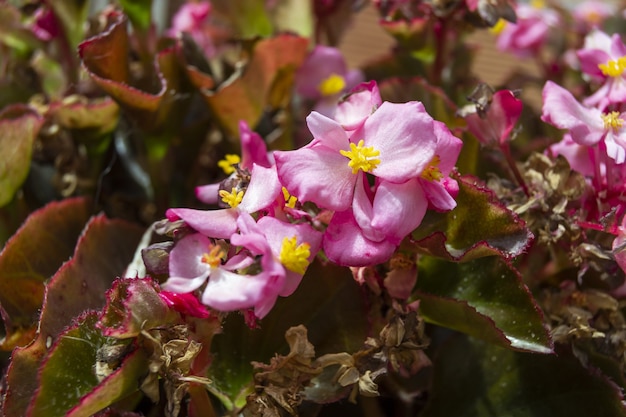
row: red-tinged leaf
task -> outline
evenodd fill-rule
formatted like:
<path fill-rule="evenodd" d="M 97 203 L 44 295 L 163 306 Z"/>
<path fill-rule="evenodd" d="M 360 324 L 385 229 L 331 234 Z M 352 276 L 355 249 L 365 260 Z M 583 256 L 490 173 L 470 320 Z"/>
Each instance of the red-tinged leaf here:
<path fill-rule="evenodd" d="M 415 295 L 420 299 L 420 314 L 428 322 L 463 332 L 497 345 L 515 350 L 548 353 L 552 352 L 553 347 L 549 332 L 543 321 L 543 315 L 521 278 L 518 272 L 500 257 L 480 258 L 466 263 L 456 263 L 438 260 L 434 258 L 421 258 Z"/>
<path fill-rule="evenodd" d="M 241 75 L 236 74 L 215 90 L 206 90 L 207 77 L 199 77 L 195 68 L 188 67 L 189 76 L 194 85 L 201 90 L 208 104 L 222 125 L 230 131 L 233 135 L 237 136 L 239 121 L 244 120 L 251 126 L 256 126 L 264 111 L 271 109 L 270 100 L 275 103 L 285 101 L 276 98 L 272 87 L 280 88 L 282 92 L 289 90 L 275 81 L 280 77 L 286 79 L 300 67 L 306 55 L 308 42 L 306 38 L 284 34 L 273 38 L 260 40 L 254 45 L 251 59 Z"/>
<path fill-rule="evenodd" d="M 288 328 L 302 324 L 307 328 L 309 341 L 314 345 L 316 356 L 344 351 L 352 353 L 361 348 L 368 334 L 369 324 L 366 318 L 367 307 L 363 294 L 348 269 L 329 265 L 322 266 L 315 261 L 306 273 L 300 286 L 293 295 L 286 298 L 280 298 L 273 309 L 260 323 L 260 329 L 249 329 L 240 316 L 230 314 L 223 327 L 223 333 L 214 337 L 211 347 L 214 358 L 209 371 L 213 384 L 213 391 L 227 407 L 240 407 L 244 405 L 253 381 L 253 368 L 250 361 L 267 363 L 276 353 L 287 354 L 289 349 L 284 336 Z"/>
<path fill-rule="evenodd" d="M 91 219 L 77 243 L 75 251 L 71 261 L 66 262 L 52 278 L 46 289 L 45 301 L 41 313 L 38 335 L 34 342 L 26 347 L 14 350 L 10 367 L 7 376 L 8 386 L 3 411 L 8 415 L 22 416 L 37 387 L 37 371 L 42 360 L 46 355 L 51 344 L 56 341 L 60 332 L 76 317 L 85 311 L 104 307 L 106 301 L 105 296 L 107 290 L 117 276 L 121 275 L 132 258 L 136 247 L 142 235 L 142 230 L 138 227 L 121 220 L 110 220 L 101 215 Z"/>
<path fill-rule="evenodd" d="M 420 417 L 472 416 L 477 417 L 505 416 L 526 417 L 587 417 L 591 416 L 616 417 L 626 416 L 622 394 L 619 388 L 596 369 L 586 369 L 571 353 L 561 352 L 557 355 L 540 355 L 510 351 L 484 342 L 458 336 L 445 345 L 436 358 L 431 392 L 429 402 Z"/>
<path fill-rule="evenodd" d="M 98 325 L 103 331 L 103 335 L 119 338 L 128 338 L 137 336 L 143 330 L 147 330 L 174 320 L 174 315 L 158 294 L 159 288 L 153 280 L 147 279 L 119 279 L 114 282 L 113 286 L 107 293 L 107 303 Z"/>
<path fill-rule="evenodd" d="M 0 114 L 0 155 L 3 155 L 0 159 L 0 207 L 9 203 L 26 178 L 30 167 L 33 144 L 44 121 L 42 117 L 29 107 L 22 105 L 13 105 L 4 109 Z"/>
<path fill-rule="evenodd" d="M 76 198 L 51 203 L 31 214 L 22 226 L 9 240 L 0 254 L 0 303 L 6 330 L 6 336 L 2 343 L 2 349 L 8 349 L 31 342 L 39 310 L 42 305 L 44 293 L 44 284 L 72 254 L 77 240 L 89 216 L 91 206 L 86 199 Z"/>
<path fill-rule="evenodd" d="M 175 117 L 178 113 L 170 115 L 171 110 L 184 111 L 185 107 L 180 102 L 186 95 L 180 93 L 181 87 L 180 72 L 182 68 L 178 66 L 178 56 L 175 49 L 171 49 L 161 52 L 157 57 L 157 71 L 158 84 L 149 91 L 145 91 L 131 84 L 129 69 L 129 42 L 127 30 L 127 20 L 123 14 L 114 12 L 109 17 L 111 23 L 108 29 L 101 34 L 86 40 L 79 45 L 79 54 L 87 71 L 95 83 L 109 95 L 137 121 L 142 129 L 158 133 L 166 123 L 180 123 L 180 118 Z"/>
<path fill-rule="evenodd" d="M 118 340 L 104 337 L 96 326 L 98 314 L 93 312 L 80 317 L 76 324 L 64 331 L 50 350 L 38 373 L 39 386 L 26 414 L 27 417 L 71 416 L 75 417 L 92 415 L 137 390 L 141 377 L 147 373 L 148 360 L 142 349 L 132 350 L 132 346 L 120 346 Z M 119 366 L 110 369 L 107 364 L 119 362 Z M 126 349 L 130 349 L 131 353 L 126 353 Z"/>
<path fill-rule="evenodd" d="M 490 190 L 479 185 L 474 181 L 458 175 L 454 177 L 459 183 L 459 192 L 456 199 L 457 207 L 449 212 L 441 213 L 432 212 L 427 215 L 419 228 L 412 234 L 412 238 L 419 250 L 427 254 L 456 262 L 467 261 L 481 257 L 495 255 L 509 259 L 517 256 L 525 250 L 533 239 L 533 235 L 522 220 L 514 213 L 502 205 Z"/>

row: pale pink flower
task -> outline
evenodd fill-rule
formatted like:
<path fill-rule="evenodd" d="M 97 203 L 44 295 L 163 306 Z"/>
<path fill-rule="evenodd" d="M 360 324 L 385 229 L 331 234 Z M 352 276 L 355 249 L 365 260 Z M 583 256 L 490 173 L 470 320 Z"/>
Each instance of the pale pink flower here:
<path fill-rule="evenodd" d="M 276 287 L 282 287 L 283 283 L 276 279 L 273 275 L 262 273 L 254 275 L 242 274 L 237 271 L 247 269 L 255 262 L 254 258 L 242 252 L 228 258 L 222 247 L 201 234 L 191 234 L 178 241 L 170 253 L 169 266 L 169 279 L 161 286 L 167 291 L 178 293 L 190 293 L 206 285 L 202 291 L 201 302 L 210 307 L 220 311 L 230 311 L 251 308 L 266 310 L 267 298 L 268 293 L 274 293 Z"/>
<path fill-rule="evenodd" d="M 608 17 L 615 13 L 615 5 L 609 2 L 593 0 L 588 0 L 576 5 L 573 10 L 572 15 L 580 31 L 587 31 L 591 29 L 599 27 L 604 21 Z"/>
<path fill-rule="evenodd" d="M 612 112 L 603 113 L 600 109 L 585 107 L 576 100 L 570 92 L 549 80 L 544 87 L 543 94 L 543 105 L 542 120 L 562 129 L 568 129 L 573 141 L 581 145 L 590 147 L 602 143 L 606 150 L 606 154 L 619 165 L 626 161 L 626 126 L 622 126 L 626 118 L 626 113 Z"/>
<path fill-rule="evenodd" d="M 211 57 L 217 53 L 213 39 L 212 30 L 208 25 L 208 20 L 212 10 L 212 6 L 210 2 L 206 1 L 189 1 L 181 6 L 173 18 L 172 22 L 172 26 L 168 31 L 168 35 L 176 37 L 183 31 L 189 34 L 199 47 L 203 50 L 207 57 Z"/>
<path fill-rule="evenodd" d="M 591 96 L 585 99 L 584 104 L 588 106 L 596 106 L 603 109 L 612 104 L 626 101 L 626 48 L 619 35 L 615 33 L 612 37 L 596 29 L 586 36 L 584 47 L 576 52 L 577 54 L 582 72 L 603 83 L 599 89 Z"/>
<path fill-rule="evenodd" d="M 519 57 L 528 57 L 537 54 L 539 50 L 547 42 L 550 30 L 559 24 L 559 16 L 557 12 L 551 9 L 542 7 L 534 7 L 530 5 L 522 3 L 517 5 L 516 10 L 517 19 L 516 23 L 507 22 L 499 34 L 497 41 L 497 46 L 501 50 L 510 52 Z"/>
<path fill-rule="evenodd" d="M 302 202 L 310 201 L 323 208 L 339 211 L 344 211 L 354 205 L 355 187 L 368 173 L 393 183 L 400 183 L 419 176 L 431 161 L 434 156 L 437 142 L 433 120 L 426 112 L 422 104 L 417 102 L 398 104 L 385 102 L 364 122 L 363 126 L 349 135 L 337 122 L 316 112 L 311 113 L 307 118 L 307 124 L 314 137 L 313 141 L 304 147 L 294 151 L 274 152 L 279 181 Z"/>
<path fill-rule="evenodd" d="M 334 119 L 347 131 L 352 131 L 362 126 L 365 121 L 382 103 L 378 86 L 374 80 L 369 82 L 360 84 L 351 90 L 349 94 L 341 99 L 337 105 L 334 115 Z"/>

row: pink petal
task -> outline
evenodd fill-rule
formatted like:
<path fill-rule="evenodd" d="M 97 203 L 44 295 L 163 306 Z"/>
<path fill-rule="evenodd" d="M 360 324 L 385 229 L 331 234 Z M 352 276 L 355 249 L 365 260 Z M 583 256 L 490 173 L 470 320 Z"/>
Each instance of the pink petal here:
<path fill-rule="evenodd" d="M 218 269 L 212 273 L 201 299 L 202 303 L 220 311 L 232 311 L 254 307 L 262 297 L 267 281 L 265 275 L 242 275 L 222 269 Z"/>
<path fill-rule="evenodd" d="M 217 204 L 219 195 L 219 191 L 220 183 L 216 183 L 214 184 L 210 184 L 196 187 L 195 190 L 196 198 L 200 201 L 207 204 L 213 204 L 211 205 Z"/>
<path fill-rule="evenodd" d="M 185 223 L 197 231 L 209 237 L 226 239 L 236 232 L 237 209 L 201 210 L 182 208 L 172 208 L 167 210 L 166 215 L 169 219 L 176 218 L 182 219 Z"/>
<path fill-rule="evenodd" d="M 169 256 L 169 274 L 171 277 L 194 278 L 204 274 L 208 275 L 210 268 L 208 264 L 201 262 L 203 255 L 209 252 L 213 245 L 210 239 L 198 233 L 186 236 L 176 243 Z"/>
<path fill-rule="evenodd" d="M 442 182 L 432 181 L 421 179 L 419 181 L 429 203 L 433 205 L 436 210 L 443 211 L 449 211 L 456 207 L 456 202 Z"/>
<path fill-rule="evenodd" d="M 337 151 L 314 143 L 294 151 L 278 151 L 274 153 L 279 180 L 291 194 L 296 196 L 302 202 L 312 201 L 320 207 L 335 210 L 344 210 L 348 208 L 352 201 L 356 176 L 348 165 L 348 160 Z"/>
<path fill-rule="evenodd" d="M 378 87 L 375 81 L 371 81 L 359 85 L 352 90 L 349 95 L 342 99 L 338 105 L 335 114 L 335 119 L 346 130 L 352 131 L 360 127 L 364 122 L 382 103 Z"/>
<path fill-rule="evenodd" d="M 327 147 L 336 151 L 349 149 L 348 135 L 338 122 L 317 112 L 312 112 L 306 119 L 307 125 L 315 140 Z"/>
<path fill-rule="evenodd" d="M 253 213 L 267 208 L 274 204 L 281 192 L 281 185 L 278 179 L 275 165 L 268 168 L 254 164 L 252 169 L 250 182 L 240 204 L 237 208 L 246 212 Z"/>
<path fill-rule="evenodd" d="M 366 238 L 357 224 L 350 209 L 345 211 L 335 213 L 323 237 L 323 247 L 326 255 L 330 261 L 342 266 L 371 266 L 386 262 L 391 256 L 397 246 L 388 241 L 374 242 Z"/>
<path fill-rule="evenodd" d="M 380 164 L 371 172 L 375 175 L 392 182 L 403 182 L 411 178 L 419 176 L 434 156 L 437 140 L 434 130 L 432 117 L 426 113 L 422 104 L 417 102 L 397 103 L 384 102 L 365 122 L 362 128 L 354 132 L 351 139 L 355 143 L 363 139 L 366 147 L 372 146 L 380 152 Z"/>
<path fill-rule="evenodd" d="M 326 79 L 333 74 L 344 77 L 346 73 L 346 66 L 344 58 L 341 52 L 336 48 L 321 45 L 317 45 L 311 52 L 296 74 L 296 91 L 301 95 L 308 98 L 315 99 L 320 97 L 319 85 Z"/>
<path fill-rule="evenodd" d="M 254 163 L 267 168 L 271 166 L 268 156 L 266 143 L 259 134 L 251 130 L 245 121 L 239 121 L 239 128 L 242 150 L 242 156 L 241 167 L 245 169 L 251 170 Z"/>

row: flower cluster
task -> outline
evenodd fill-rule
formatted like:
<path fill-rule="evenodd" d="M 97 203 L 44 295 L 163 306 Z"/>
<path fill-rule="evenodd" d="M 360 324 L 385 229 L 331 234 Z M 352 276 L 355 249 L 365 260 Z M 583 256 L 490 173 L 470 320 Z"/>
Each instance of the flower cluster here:
<path fill-rule="evenodd" d="M 313 258 L 322 250 L 327 259 L 340 265 L 354 267 L 376 265 L 389 260 L 404 238 L 420 225 L 428 208 L 444 212 L 454 208 L 458 184 L 449 176 L 460 153 L 462 142 L 452 134 L 444 124 L 433 119 L 419 102 L 396 103 L 382 102 L 376 82 L 369 82 L 357 86 L 335 106 L 332 117 L 313 111 L 306 120 L 313 138 L 307 145 L 297 150 L 268 153 L 264 140 L 244 123 L 239 123 L 243 155 L 227 155 L 220 165 L 229 177 L 221 183 L 198 187 L 197 196 L 206 203 L 220 203 L 224 208 L 216 210 L 173 208 L 166 213 L 170 221 L 183 220 L 194 232 L 179 239 L 170 254 L 169 279 L 162 285 L 168 291 L 188 293 L 202 288 L 201 303 L 221 311 L 254 308 L 255 315 L 260 318 L 269 312 L 278 296 L 288 296 L 294 292 Z"/>

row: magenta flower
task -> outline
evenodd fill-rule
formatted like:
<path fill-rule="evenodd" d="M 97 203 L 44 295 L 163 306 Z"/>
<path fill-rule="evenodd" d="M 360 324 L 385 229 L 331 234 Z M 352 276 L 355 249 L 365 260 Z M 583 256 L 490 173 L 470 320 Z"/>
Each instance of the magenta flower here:
<path fill-rule="evenodd" d="M 601 87 L 591 96 L 584 100 L 584 104 L 588 106 L 596 106 L 602 109 L 613 103 L 620 103 L 626 100 L 626 48 L 619 35 L 615 34 L 611 37 L 603 32 L 597 30 L 592 32 L 586 37 L 584 47 L 577 51 L 581 69 L 584 73 L 603 83 Z"/>
<path fill-rule="evenodd" d="M 507 142 L 510 138 L 511 133 L 517 122 L 521 114 L 523 105 L 521 100 L 517 99 L 514 93 L 509 90 L 501 90 L 494 93 L 489 104 L 487 109 L 477 109 L 475 105 L 466 106 L 463 110 L 463 115 L 467 123 L 468 130 L 484 145 L 502 145 Z"/>
<path fill-rule="evenodd" d="M 168 306 L 168 307 L 185 315 L 200 318 L 208 318 L 210 315 L 205 306 L 201 305 L 194 293 L 179 293 L 168 291 L 161 291 L 158 295 Z"/>
<path fill-rule="evenodd" d="M 608 17 L 615 13 L 615 5 L 604 1 L 588 0 L 576 5 L 572 12 L 575 21 L 580 31 L 586 31 L 590 29 L 599 27 L 604 21 Z"/>
<path fill-rule="evenodd" d="M 45 42 L 51 41 L 61 35 L 61 30 L 56 17 L 51 9 L 42 5 L 36 11 L 34 15 L 34 22 L 31 29 L 37 38 Z"/>
<path fill-rule="evenodd" d="M 510 52 L 520 57 L 529 57 L 537 54 L 540 48 L 546 43 L 549 34 L 550 28 L 555 27 L 559 24 L 559 15 L 552 9 L 540 7 L 535 7 L 523 3 L 516 6 L 517 23 L 507 22 L 499 34 L 497 42 L 497 46 L 501 50 Z"/>
<path fill-rule="evenodd" d="M 208 238 L 200 234 L 192 234 L 181 239 L 170 253 L 169 268 L 169 279 L 161 286 L 167 291 L 178 293 L 191 293 L 206 284 L 202 292 L 201 302 L 209 307 L 222 311 L 231 311 L 250 308 L 265 310 L 267 301 L 265 294 L 275 292 L 273 286 L 282 287 L 282 282 L 273 280 L 274 276 L 266 274 L 249 275 L 236 272 L 245 269 L 254 264 L 254 258 L 242 252 L 229 258 L 221 245 L 214 243 Z"/>
<path fill-rule="evenodd" d="M 626 114 L 617 112 L 603 113 L 600 109 L 583 107 L 570 92 L 549 80 L 544 87 L 543 94 L 543 105 L 542 120 L 562 129 L 568 129 L 573 141 L 583 146 L 593 146 L 601 142 L 605 147 L 606 154 L 618 164 L 623 163 L 626 159 L 626 127 L 622 126 L 626 118 Z"/>
<path fill-rule="evenodd" d="M 313 141 L 304 147 L 294 151 L 274 152 L 279 181 L 302 202 L 311 201 L 320 207 L 343 212 L 354 205 L 355 187 L 358 181 L 362 181 L 366 173 L 393 183 L 400 183 L 419 176 L 434 157 L 437 140 L 433 120 L 426 112 L 422 104 L 417 102 L 398 104 L 385 102 L 370 116 L 361 127 L 349 135 L 337 122 L 316 112 L 311 113 L 307 118 L 307 124 L 314 137 Z"/>

